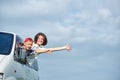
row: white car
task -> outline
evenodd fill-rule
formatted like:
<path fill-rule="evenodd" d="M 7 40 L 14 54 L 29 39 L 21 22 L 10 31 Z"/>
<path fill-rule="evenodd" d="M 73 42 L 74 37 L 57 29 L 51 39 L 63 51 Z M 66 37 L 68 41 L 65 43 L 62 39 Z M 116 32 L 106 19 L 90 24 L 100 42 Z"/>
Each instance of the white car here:
<path fill-rule="evenodd" d="M 20 51 L 19 46 L 21 46 L 22 42 L 22 40 L 19 36 L 14 33 L 8 32 L 0 32 L 0 80 L 39 80 L 38 68 L 37 59 L 34 63 L 34 67 L 29 66 L 21 62 L 17 59 L 19 56 Z"/>

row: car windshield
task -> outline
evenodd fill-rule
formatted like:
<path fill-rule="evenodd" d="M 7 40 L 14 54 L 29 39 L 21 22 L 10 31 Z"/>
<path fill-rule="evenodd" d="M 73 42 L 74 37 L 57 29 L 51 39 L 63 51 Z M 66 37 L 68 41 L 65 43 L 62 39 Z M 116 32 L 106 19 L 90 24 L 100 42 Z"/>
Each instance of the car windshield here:
<path fill-rule="evenodd" d="M 9 55 L 11 51 L 13 42 L 13 34 L 0 32 L 0 54 L 5 55 Z"/>

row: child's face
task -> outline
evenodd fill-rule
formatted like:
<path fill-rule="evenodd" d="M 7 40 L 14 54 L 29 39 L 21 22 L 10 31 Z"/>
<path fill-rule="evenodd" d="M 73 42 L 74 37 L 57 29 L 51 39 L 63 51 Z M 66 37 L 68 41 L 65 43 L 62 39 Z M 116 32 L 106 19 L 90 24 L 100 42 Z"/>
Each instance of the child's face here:
<path fill-rule="evenodd" d="M 32 46 L 33 42 L 31 41 L 26 41 L 28 42 L 24 42 L 24 45 L 26 50 L 30 50 Z"/>

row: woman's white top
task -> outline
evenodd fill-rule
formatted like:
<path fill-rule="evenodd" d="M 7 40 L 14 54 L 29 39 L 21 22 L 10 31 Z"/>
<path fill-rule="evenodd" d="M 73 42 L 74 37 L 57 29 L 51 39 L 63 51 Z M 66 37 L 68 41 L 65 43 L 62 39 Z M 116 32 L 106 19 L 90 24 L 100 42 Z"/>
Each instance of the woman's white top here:
<path fill-rule="evenodd" d="M 40 48 L 40 46 L 34 43 L 33 42 L 32 49 L 33 50 L 41 49 Z"/>
<path fill-rule="evenodd" d="M 32 50 L 42 49 L 46 49 L 44 48 L 43 48 L 38 45 L 34 43 L 33 42 Z"/>

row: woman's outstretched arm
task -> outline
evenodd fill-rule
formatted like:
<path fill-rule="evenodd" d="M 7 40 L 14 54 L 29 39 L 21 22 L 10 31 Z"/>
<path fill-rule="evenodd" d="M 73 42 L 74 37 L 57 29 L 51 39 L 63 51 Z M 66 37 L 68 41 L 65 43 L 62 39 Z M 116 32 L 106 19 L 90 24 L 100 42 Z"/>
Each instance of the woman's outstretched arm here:
<path fill-rule="evenodd" d="M 48 48 L 49 50 L 53 52 L 54 51 L 67 50 L 69 51 L 70 49 L 71 51 L 71 47 L 68 45 L 64 45 L 66 46 L 52 48 Z"/>
<path fill-rule="evenodd" d="M 35 50 L 36 53 L 38 54 L 45 53 L 50 54 L 51 52 L 64 50 L 69 50 L 67 51 L 71 50 L 71 47 L 68 45 L 64 45 L 66 46 L 52 48 L 43 48 Z"/>

